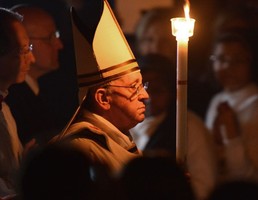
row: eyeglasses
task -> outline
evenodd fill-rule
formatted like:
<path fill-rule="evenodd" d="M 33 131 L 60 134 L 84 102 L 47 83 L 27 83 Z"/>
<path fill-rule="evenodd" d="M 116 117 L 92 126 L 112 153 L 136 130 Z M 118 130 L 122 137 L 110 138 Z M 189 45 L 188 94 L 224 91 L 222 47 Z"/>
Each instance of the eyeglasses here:
<path fill-rule="evenodd" d="M 245 63 L 249 60 L 248 58 L 234 57 L 227 56 L 223 55 L 211 55 L 210 58 L 211 61 L 214 62 L 224 63 L 233 64 L 240 64 Z"/>
<path fill-rule="evenodd" d="M 111 85 L 109 84 L 104 87 L 113 87 L 128 88 L 134 90 L 130 98 L 128 99 L 133 100 L 139 95 L 139 94 L 142 89 L 147 90 L 149 85 L 149 82 L 144 82 L 146 83 L 141 83 L 141 84 L 137 86 L 135 85 L 127 86 Z"/>
<path fill-rule="evenodd" d="M 26 55 L 30 53 L 30 51 L 31 53 L 33 49 L 33 45 L 31 44 L 27 45 L 25 45 L 21 47 L 16 47 L 10 50 L 11 55 L 12 54 L 15 54 L 17 56 L 22 55 Z M 8 49 L 0 49 L 0 55 L 4 55 L 4 54 L 8 53 Z"/>
<path fill-rule="evenodd" d="M 52 42 L 55 38 L 56 39 L 60 38 L 60 33 L 58 30 L 52 33 L 48 36 L 44 37 L 30 37 L 30 39 L 35 40 L 40 40 L 48 42 Z"/>
<path fill-rule="evenodd" d="M 33 49 L 33 45 L 31 44 L 27 45 L 29 46 L 25 46 L 19 50 L 19 54 L 22 55 L 26 55 L 30 53 L 30 51 L 31 53 Z"/>

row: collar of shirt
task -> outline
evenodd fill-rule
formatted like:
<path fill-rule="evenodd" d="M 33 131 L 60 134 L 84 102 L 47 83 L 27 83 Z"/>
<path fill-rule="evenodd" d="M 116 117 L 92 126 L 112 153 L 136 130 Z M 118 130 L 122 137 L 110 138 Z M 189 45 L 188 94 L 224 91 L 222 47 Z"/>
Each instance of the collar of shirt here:
<path fill-rule="evenodd" d="M 2 102 L 3 102 L 5 97 L 8 95 L 8 91 L 7 90 L 3 92 L 3 91 L 0 90 L 0 112 L 2 109 Z"/>
<path fill-rule="evenodd" d="M 27 74 L 25 80 L 25 81 L 31 89 L 36 96 L 38 95 L 40 90 L 39 87 L 39 86 L 36 80 L 35 80 L 30 76 Z"/>

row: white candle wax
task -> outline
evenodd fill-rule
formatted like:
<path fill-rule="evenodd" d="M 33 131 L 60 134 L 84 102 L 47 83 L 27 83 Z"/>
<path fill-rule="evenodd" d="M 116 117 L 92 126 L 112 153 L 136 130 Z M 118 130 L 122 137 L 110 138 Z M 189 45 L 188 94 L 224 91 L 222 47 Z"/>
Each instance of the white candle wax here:
<path fill-rule="evenodd" d="M 177 116 L 176 123 L 176 157 L 179 163 L 184 164 L 186 160 L 187 148 L 187 79 L 188 73 L 187 75 L 188 67 L 187 69 L 188 63 L 188 43 L 189 37 L 193 35 L 193 31 L 194 25 L 195 20 L 190 18 L 171 18 L 172 26 L 172 35 L 176 36 L 177 44 L 177 97 L 176 118 Z"/>
<path fill-rule="evenodd" d="M 177 41 L 177 102 L 176 113 L 177 111 L 176 117 L 177 115 L 176 122 L 176 156 L 178 161 L 184 163 L 186 159 L 187 145 L 187 66 L 188 58 L 187 60 L 188 50 L 188 40 L 181 40 Z"/>

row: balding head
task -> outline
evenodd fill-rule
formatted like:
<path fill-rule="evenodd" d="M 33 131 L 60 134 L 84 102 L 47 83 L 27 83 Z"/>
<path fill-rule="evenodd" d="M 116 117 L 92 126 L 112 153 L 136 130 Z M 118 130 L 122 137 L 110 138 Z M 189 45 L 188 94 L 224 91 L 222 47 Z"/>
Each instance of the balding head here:
<path fill-rule="evenodd" d="M 34 7 L 26 5 L 19 5 L 14 7 L 13 6 L 12 10 L 19 13 L 20 14 L 24 17 L 23 22 L 23 23 L 26 28 L 29 35 L 33 37 L 34 35 L 38 35 L 40 33 L 47 27 L 51 26 L 55 27 L 55 23 L 53 17 L 46 11 L 38 7 Z"/>
<path fill-rule="evenodd" d="M 28 33 L 30 41 L 33 45 L 33 53 L 36 59 L 36 61 L 32 66 L 29 74 L 32 78 L 37 79 L 41 76 L 47 73 L 59 68 L 59 60 L 58 56 L 59 54 L 59 50 L 63 48 L 63 45 L 61 41 L 58 37 L 59 36 L 54 19 L 47 11 L 39 7 L 21 4 L 16 6 L 11 9 L 23 16 L 23 23 Z"/>

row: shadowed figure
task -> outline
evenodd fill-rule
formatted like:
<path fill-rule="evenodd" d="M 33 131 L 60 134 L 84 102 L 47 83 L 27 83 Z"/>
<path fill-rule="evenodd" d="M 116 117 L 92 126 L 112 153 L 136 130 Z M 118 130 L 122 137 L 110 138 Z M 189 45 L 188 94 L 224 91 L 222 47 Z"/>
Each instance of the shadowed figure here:
<path fill-rule="evenodd" d="M 171 199 L 178 200 L 194 200 L 195 198 L 190 184 L 182 169 L 177 164 L 173 156 L 169 155 L 150 154 L 146 154 L 145 156 L 138 158 L 134 159 L 127 164 L 122 171 L 119 177 L 119 182 L 127 199 L 133 199 L 137 200 L 144 199 L 160 199 L 167 200 Z"/>
<path fill-rule="evenodd" d="M 97 199 L 102 199 L 101 195 L 104 193 L 108 196 L 108 189 L 99 188 L 100 184 L 105 185 L 109 174 L 105 174 L 105 168 L 93 164 L 82 152 L 75 148 L 64 144 L 56 144 L 39 148 L 31 152 L 27 158 L 23 163 L 21 170 L 19 185 L 19 198 L 22 200 L 36 200 L 34 199 L 43 200 L 55 200 L 59 199 L 70 200 Z M 101 170 L 101 174 L 96 171 Z"/>

